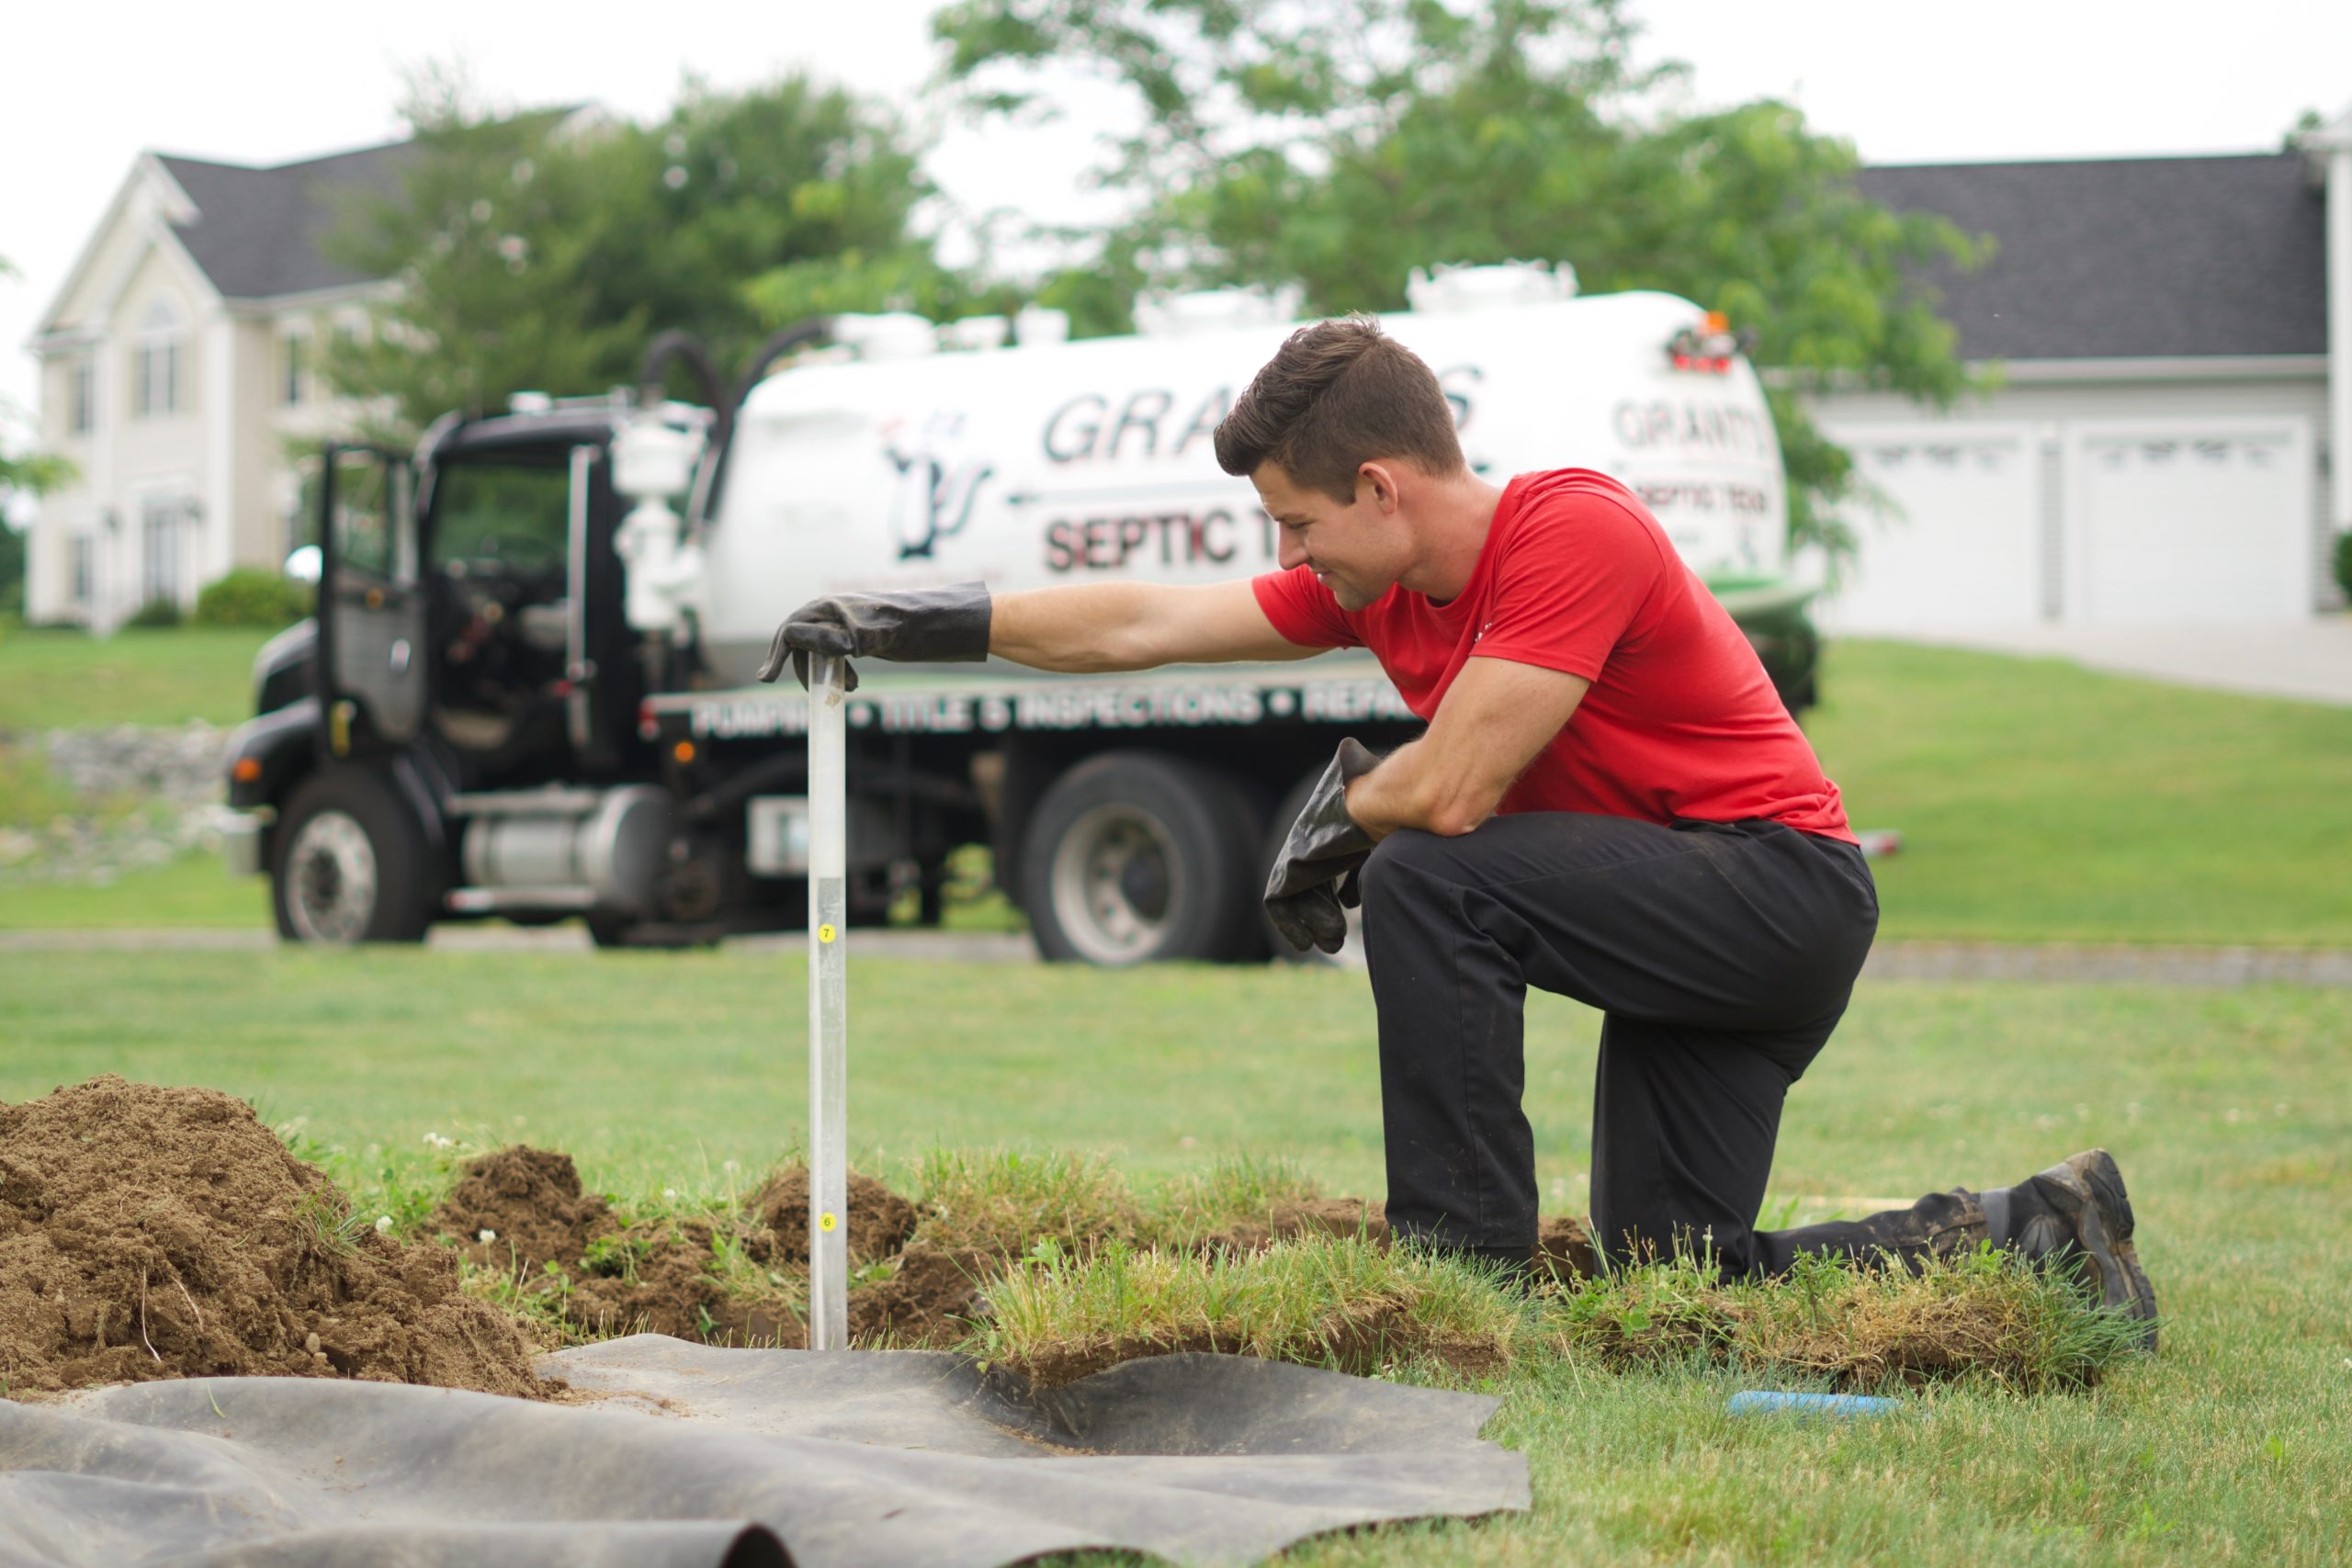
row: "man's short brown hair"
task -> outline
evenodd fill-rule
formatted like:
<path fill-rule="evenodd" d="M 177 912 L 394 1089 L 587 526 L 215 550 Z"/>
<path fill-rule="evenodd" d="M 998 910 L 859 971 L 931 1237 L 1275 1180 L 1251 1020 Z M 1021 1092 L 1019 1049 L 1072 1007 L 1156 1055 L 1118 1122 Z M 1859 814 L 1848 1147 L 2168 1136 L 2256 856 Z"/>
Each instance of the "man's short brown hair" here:
<path fill-rule="evenodd" d="M 1368 316 L 1355 315 L 1312 324 L 1295 332 L 1254 378 L 1214 432 L 1215 453 L 1224 472 L 1248 476 L 1268 460 L 1276 463 L 1295 483 L 1351 503 L 1360 464 L 1381 458 L 1408 458 L 1432 475 L 1454 474 L 1464 467 L 1451 406 L 1425 361 L 1385 334 Z"/>

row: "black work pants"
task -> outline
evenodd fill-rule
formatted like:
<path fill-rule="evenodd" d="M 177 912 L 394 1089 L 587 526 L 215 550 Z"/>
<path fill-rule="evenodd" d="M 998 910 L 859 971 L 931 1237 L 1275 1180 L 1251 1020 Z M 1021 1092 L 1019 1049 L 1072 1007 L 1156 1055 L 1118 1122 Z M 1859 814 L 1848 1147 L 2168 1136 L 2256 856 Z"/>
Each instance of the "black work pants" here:
<path fill-rule="evenodd" d="M 1523 1111 L 1522 1002 L 1529 984 L 1602 1010 L 1592 1143 L 1591 1206 L 1595 1241 L 1612 1261 L 1706 1246 L 1729 1275 L 1780 1273 L 1798 1251 L 1909 1252 L 1946 1244 L 1958 1230 L 1984 1234 L 1973 1198 L 1952 1193 L 1862 1222 L 1757 1234 L 1784 1095 L 1823 1046 L 1844 1010 L 1878 921 L 1874 882 L 1858 848 L 1766 821 L 1657 824 L 1595 814 L 1527 813 L 1496 818 L 1459 838 L 1406 829 L 1383 840 L 1363 872 L 1363 936 L 1378 1010 L 1390 1224 L 1441 1245 L 1523 1255 L 1535 1242 L 1538 1213 L 1532 1132 Z"/>

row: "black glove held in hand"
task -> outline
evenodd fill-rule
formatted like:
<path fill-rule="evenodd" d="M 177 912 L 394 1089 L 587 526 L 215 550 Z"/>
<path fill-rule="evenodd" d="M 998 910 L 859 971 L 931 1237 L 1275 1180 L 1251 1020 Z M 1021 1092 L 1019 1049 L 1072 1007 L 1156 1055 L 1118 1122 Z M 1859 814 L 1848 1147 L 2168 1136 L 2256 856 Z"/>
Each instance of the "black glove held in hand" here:
<path fill-rule="evenodd" d="M 840 593 L 814 599 L 791 614 L 775 633 L 767 659 L 757 672 L 759 681 L 772 682 L 779 676 L 788 655 L 801 685 L 808 686 L 808 658 L 811 653 L 843 658 L 875 657 L 910 662 L 979 661 L 988 656 L 992 602 L 984 583 L 975 581 L 942 588 L 886 594 Z M 845 666 L 844 689 L 856 690 L 857 677 L 854 667 Z"/>
<path fill-rule="evenodd" d="M 1337 954 L 1344 943 L 1346 928 L 1343 908 L 1357 905 L 1357 873 L 1374 849 L 1374 840 L 1348 815 L 1345 795 L 1347 784 L 1375 768 L 1378 757 L 1351 739 L 1342 739 L 1334 757 L 1288 834 L 1271 872 L 1264 896 L 1264 906 L 1275 928 L 1292 946 L 1303 952 L 1311 946 Z"/>

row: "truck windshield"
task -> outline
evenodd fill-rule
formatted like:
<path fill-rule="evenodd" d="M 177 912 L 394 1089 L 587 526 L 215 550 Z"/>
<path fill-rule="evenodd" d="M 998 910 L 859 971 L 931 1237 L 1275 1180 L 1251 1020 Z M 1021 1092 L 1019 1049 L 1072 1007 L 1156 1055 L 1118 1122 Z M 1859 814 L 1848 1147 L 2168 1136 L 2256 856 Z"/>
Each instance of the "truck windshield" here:
<path fill-rule="evenodd" d="M 502 570 L 534 573 L 561 567 L 565 559 L 568 527 L 569 474 L 565 468 L 544 465 L 460 463 L 444 467 L 437 479 L 430 560 L 436 569 L 462 562 L 464 570 L 473 574 Z"/>

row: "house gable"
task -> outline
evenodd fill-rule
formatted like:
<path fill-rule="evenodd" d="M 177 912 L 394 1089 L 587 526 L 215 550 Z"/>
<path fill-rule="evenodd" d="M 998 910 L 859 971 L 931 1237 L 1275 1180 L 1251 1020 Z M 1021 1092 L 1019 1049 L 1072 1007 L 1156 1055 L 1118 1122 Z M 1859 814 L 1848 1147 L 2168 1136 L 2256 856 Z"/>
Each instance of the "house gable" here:
<path fill-rule="evenodd" d="M 152 157 L 141 156 L 127 176 L 36 329 L 32 344 L 38 351 L 66 346 L 75 338 L 93 344 L 109 331 L 118 306 L 135 276 L 155 265 L 158 252 L 191 296 L 191 307 L 199 314 L 219 299 L 219 293 L 176 239 L 171 220 L 189 210 L 183 194 Z"/>

